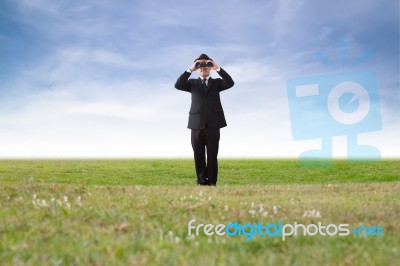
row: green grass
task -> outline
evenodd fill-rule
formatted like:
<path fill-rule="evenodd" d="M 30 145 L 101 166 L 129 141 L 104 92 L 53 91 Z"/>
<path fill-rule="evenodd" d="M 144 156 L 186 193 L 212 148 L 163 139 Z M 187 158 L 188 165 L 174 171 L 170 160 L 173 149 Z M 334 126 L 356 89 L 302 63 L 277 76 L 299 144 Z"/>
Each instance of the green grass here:
<path fill-rule="evenodd" d="M 220 179 L 217 187 L 196 187 L 192 160 L 4 160 L 0 161 L 0 265 L 220 265 L 395 265 L 400 259 L 400 184 L 399 160 L 384 160 L 380 162 L 357 162 L 334 161 L 332 168 L 300 168 L 295 160 L 220 160 Z M 350 227 L 380 225 L 383 229 L 384 236 L 360 236 L 352 235 L 344 237 L 292 236 L 283 241 L 278 237 L 257 237 L 247 242 L 244 237 L 214 236 L 188 237 L 187 224 L 194 217 L 197 223 L 225 224 L 236 221 L 243 223 L 292 223 L 314 223 L 333 224 L 348 223 Z"/>
<path fill-rule="evenodd" d="M 7 183 L 33 182 L 58 183 L 89 185 L 177 185 L 195 185 L 194 163 L 189 159 L 156 159 L 140 160 L 135 160 L 0 160 L 0 181 Z M 332 167 L 322 168 L 301 168 L 296 160 L 240 160 L 227 159 L 219 161 L 219 185 L 292 184 L 312 184 L 366 182 L 387 182 L 400 180 L 400 160 L 385 160 L 377 162 L 360 162 L 334 161 Z"/>

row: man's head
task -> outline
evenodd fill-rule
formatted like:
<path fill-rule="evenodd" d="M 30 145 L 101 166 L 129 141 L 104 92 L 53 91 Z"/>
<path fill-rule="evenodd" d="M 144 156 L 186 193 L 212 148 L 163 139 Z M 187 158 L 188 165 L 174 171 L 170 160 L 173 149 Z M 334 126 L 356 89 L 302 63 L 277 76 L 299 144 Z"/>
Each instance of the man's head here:
<path fill-rule="evenodd" d="M 207 62 L 211 62 L 214 61 L 205 54 L 201 54 L 196 60 L 193 61 L 196 63 L 201 63 L 202 67 L 201 65 L 198 69 L 198 73 L 200 77 L 205 78 L 209 76 L 210 74 L 211 69 L 212 65 L 210 66 L 204 66 Z"/>

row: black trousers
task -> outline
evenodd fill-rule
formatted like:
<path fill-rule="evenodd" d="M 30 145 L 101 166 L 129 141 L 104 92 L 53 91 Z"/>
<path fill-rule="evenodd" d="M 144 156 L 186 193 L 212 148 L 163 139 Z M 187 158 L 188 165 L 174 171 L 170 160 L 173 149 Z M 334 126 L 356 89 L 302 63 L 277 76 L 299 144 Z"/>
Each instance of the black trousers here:
<path fill-rule="evenodd" d="M 191 135 L 191 139 L 192 147 L 194 152 L 194 156 L 195 166 L 197 178 L 197 184 L 202 185 L 216 185 L 217 181 L 218 171 L 218 161 L 217 159 L 219 147 L 220 133 L 220 129 L 211 129 L 206 126 L 206 128 L 198 130 L 192 128 Z"/>

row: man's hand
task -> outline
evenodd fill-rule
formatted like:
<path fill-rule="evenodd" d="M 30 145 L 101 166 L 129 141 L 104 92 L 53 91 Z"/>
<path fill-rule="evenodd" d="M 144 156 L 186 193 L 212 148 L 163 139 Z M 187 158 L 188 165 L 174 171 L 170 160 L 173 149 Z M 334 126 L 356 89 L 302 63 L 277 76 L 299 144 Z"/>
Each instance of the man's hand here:
<path fill-rule="evenodd" d="M 193 63 L 189 68 L 190 72 L 191 70 L 192 72 L 197 70 L 196 65 L 197 61 Z"/>
<path fill-rule="evenodd" d="M 219 65 L 213 61 L 213 65 L 212 69 L 216 71 L 219 67 Z"/>

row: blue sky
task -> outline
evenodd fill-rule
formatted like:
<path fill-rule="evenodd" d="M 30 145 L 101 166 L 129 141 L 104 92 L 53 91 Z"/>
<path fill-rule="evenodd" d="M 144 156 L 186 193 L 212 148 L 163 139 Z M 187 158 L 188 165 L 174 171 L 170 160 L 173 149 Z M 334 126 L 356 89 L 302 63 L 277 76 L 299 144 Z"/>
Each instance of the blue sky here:
<path fill-rule="evenodd" d="M 286 88 L 286 81 L 293 78 L 367 69 L 373 69 L 377 76 L 380 109 L 382 118 L 382 130 L 358 135 L 359 142 L 379 147 L 384 157 L 400 157 L 398 136 L 400 132 L 399 111 L 399 4 L 398 0 L 370 1 L 300 1 L 296 0 L 278 1 L 141 1 L 3 0 L 0 5 L 0 157 L 191 157 L 190 132 L 186 127 L 191 95 L 174 89 L 176 78 L 202 53 L 206 53 L 231 74 L 236 83 L 231 90 L 223 92 L 222 99 L 228 126 L 221 130 L 220 157 L 295 157 L 304 150 L 318 147 L 320 140 L 293 141 Z M 334 137 L 334 156 L 344 156 L 345 137 Z M 321 63 L 315 56 L 319 51 L 336 63 L 335 67 Z M 365 62 L 356 66 L 352 65 L 367 50 L 372 54 Z M 341 42 L 347 41 L 346 59 L 342 60 Z"/>

